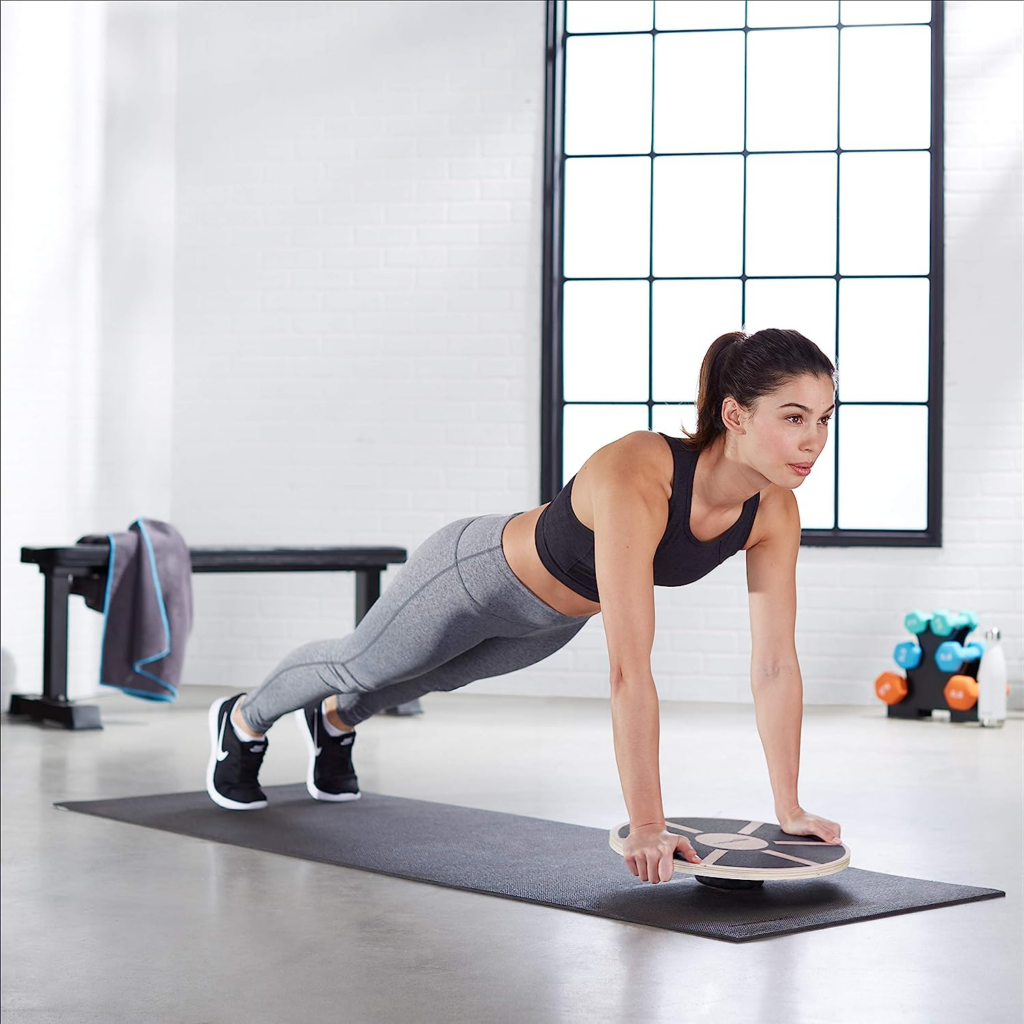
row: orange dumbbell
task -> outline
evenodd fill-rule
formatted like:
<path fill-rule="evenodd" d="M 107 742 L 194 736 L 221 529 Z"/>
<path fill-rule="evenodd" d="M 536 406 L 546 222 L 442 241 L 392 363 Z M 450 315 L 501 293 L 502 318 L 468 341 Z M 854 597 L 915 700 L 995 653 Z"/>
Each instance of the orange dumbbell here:
<path fill-rule="evenodd" d="M 944 694 L 947 704 L 955 710 L 964 711 L 970 710 L 978 701 L 978 683 L 974 678 L 964 675 L 952 675 L 944 687 Z"/>
<path fill-rule="evenodd" d="M 905 677 L 897 673 L 887 671 L 880 674 L 874 683 L 877 696 L 887 704 L 892 705 L 899 703 L 907 696 L 908 689 Z"/>

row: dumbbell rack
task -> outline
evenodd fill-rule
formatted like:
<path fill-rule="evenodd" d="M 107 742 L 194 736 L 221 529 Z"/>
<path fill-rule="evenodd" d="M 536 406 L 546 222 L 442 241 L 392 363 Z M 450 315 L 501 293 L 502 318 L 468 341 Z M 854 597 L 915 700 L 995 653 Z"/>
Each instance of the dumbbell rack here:
<path fill-rule="evenodd" d="M 921 660 L 917 668 L 905 670 L 908 691 L 906 697 L 898 703 L 889 705 L 887 709 L 888 717 L 911 719 L 930 717 L 934 710 L 949 711 L 951 722 L 978 722 L 978 703 L 965 711 L 950 708 L 944 696 L 945 685 L 952 675 L 966 675 L 976 679 L 981 659 L 963 663 L 956 672 L 947 672 L 940 669 L 934 657 L 940 644 L 952 640 L 966 646 L 966 639 L 973 627 L 968 625 L 956 629 L 948 636 L 935 636 L 928 627 L 915 637 L 922 650 Z"/>
<path fill-rule="evenodd" d="M 906 675 L 884 671 L 874 683 L 874 690 L 888 704 L 888 717 L 916 719 L 930 717 L 934 711 L 949 712 L 949 722 L 978 722 L 978 700 L 974 700 L 970 708 L 953 707 L 954 703 L 964 706 L 971 694 L 963 688 L 969 684 L 977 691 L 978 672 L 985 649 L 984 642 L 965 644 L 968 634 L 978 626 L 978 616 L 972 611 L 953 612 L 941 607 L 931 614 L 916 609 L 906 614 L 903 624 L 919 645 L 905 641 L 896 645 L 893 656 Z M 939 663 L 936 654 L 945 643 L 947 647 L 945 662 L 950 667 L 950 647 L 953 661 L 957 656 L 956 648 L 971 648 L 958 663 L 945 670 Z"/>

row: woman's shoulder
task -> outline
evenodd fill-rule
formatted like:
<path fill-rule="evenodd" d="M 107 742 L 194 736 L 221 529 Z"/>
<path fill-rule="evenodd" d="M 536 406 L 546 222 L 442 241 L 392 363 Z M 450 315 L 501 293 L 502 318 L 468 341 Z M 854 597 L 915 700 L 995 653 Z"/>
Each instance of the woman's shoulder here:
<path fill-rule="evenodd" d="M 671 494 L 674 480 L 674 455 L 664 437 L 655 431 L 635 430 L 596 450 L 583 464 L 576 474 L 572 490 L 572 505 L 578 519 L 591 529 L 593 521 L 591 495 L 591 487 L 596 480 L 609 481 L 614 480 L 616 486 L 645 489 L 654 494 L 663 494 L 667 502 Z"/>
<path fill-rule="evenodd" d="M 743 549 L 748 549 L 756 544 L 774 537 L 784 536 L 800 532 L 799 509 L 794 491 L 770 482 L 759 494 L 758 504 L 753 525 Z"/>
<path fill-rule="evenodd" d="M 635 430 L 613 441 L 594 452 L 584 463 L 577 475 L 610 472 L 620 473 L 625 468 L 641 477 L 665 478 L 670 488 L 674 473 L 674 454 L 666 438 L 656 431 Z"/>

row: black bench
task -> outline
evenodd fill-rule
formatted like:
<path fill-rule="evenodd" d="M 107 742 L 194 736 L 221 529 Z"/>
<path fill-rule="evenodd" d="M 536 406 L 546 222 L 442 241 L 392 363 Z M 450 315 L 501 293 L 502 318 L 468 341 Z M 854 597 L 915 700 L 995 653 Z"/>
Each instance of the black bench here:
<path fill-rule="evenodd" d="M 8 713 L 57 722 L 70 729 L 102 728 L 98 706 L 69 702 L 67 693 L 68 602 L 71 578 L 84 576 L 96 579 L 104 577 L 109 559 L 109 547 L 99 544 L 83 544 L 59 548 L 21 548 L 21 562 L 37 564 L 45 579 L 43 683 L 42 696 L 12 694 Z M 399 547 L 246 547 L 190 547 L 192 573 L 283 572 L 324 572 L 351 571 L 356 573 L 356 625 L 380 596 L 380 574 L 388 565 L 406 562 L 407 550 Z M 418 699 L 388 710 L 392 714 L 422 713 Z"/>

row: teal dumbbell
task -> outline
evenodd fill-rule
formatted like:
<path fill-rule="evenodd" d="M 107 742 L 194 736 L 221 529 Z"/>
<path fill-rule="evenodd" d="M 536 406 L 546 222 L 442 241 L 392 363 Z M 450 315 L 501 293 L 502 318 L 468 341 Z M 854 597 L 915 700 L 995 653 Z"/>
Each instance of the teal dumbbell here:
<path fill-rule="evenodd" d="M 980 642 L 972 642 L 965 647 L 954 641 L 946 641 L 937 648 L 935 655 L 935 662 L 943 672 L 957 672 L 964 663 L 980 659 L 984 651 L 984 644 Z"/>
<path fill-rule="evenodd" d="M 931 616 L 925 612 L 920 610 L 915 610 L 908 613 L 904 620 L 905 628 L 910 632 L 916 635 L 923 633 L 928 630 L 931 619 Z"/>
<path fill-rule="evenodd" d="M 940 636 L 948 636 L 966 626 L 970 630 L 976 628 L 978 621 L 977 616 L 972 612 L 966 612 L 953 613 L 943 609 L 936 612 L 932 617 L 931 630 L 933 634 Z"/>
<path fill-rule="evenodd" d="M 916 642 L 904 642 L 896 645 L 893 656 L 898 666 L 904 669 L 914 669 L 918 667 L 920 663 L 922 655 L 922 649 Z"/>

